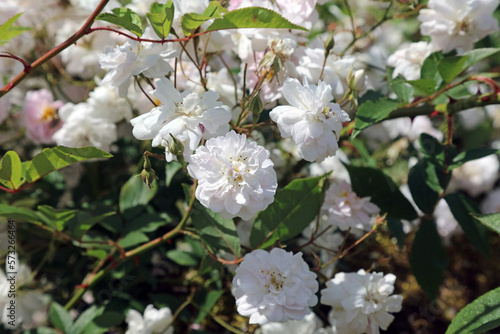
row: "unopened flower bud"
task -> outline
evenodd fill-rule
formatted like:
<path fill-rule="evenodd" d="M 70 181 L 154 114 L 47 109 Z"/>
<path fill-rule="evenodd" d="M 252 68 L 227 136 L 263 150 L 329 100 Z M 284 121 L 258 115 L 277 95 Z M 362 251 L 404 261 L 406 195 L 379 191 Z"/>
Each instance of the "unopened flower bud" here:
<path fill-rule="evenodd" d="M 143 169 L 140 175 L 143 182 L 148 185 L 149 188 L 152 188 L 152 185 L 155 179 L 157 179 L 157 177 L 154 170 L 150 168 L 149 170 L 147 169 Z"/>
<path fill-rule="evenodd" d="M 263 109 L 263 104 L 260 96 L 261 92 L 259 90 L 259 93 L 250 101 L 249 108 L 252 114 L 253 124 L 256 124 Z"/>
<path fill-rule="evenodd" d="M 357 70 L 353 72 L 352 71 L 349 77 L 349 87 L 354 91 L 359 91 L 357 92 L 364 90 L 366 86 L 366 78 L 365 71 L 363 70 Z"/>
<path fill-rule="evenodd" d="M 176 138 L 171 134 L 170 134 L 172 141 L 169 145 L 169 151 L 174 155 L 178 157 L 183 155 L 184 151 L 184 145 Z"/>
<path fill-rule="evenodd" d="M 328 56 L 330 52 L 333 48 L 335 45 L 335 43 L 333 35 L 330 35 L 327 40 L 326 40 L 324 44 L 325 50 L 325 57 L 329 57 Z"/>

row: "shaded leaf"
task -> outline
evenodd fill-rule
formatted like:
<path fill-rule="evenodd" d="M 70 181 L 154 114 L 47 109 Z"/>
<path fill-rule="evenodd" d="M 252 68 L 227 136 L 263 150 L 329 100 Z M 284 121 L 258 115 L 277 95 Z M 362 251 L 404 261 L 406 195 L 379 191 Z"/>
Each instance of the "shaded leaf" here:
<path fill-rule="evenodd" d="M 200 311 L 194 321 L 195 324 L 200 324 L 206 316 L 207 314 L 211 312 L 211 311 L 214 306 L 224 293 L 224 290 L 213 290 L 215 291 L 210 291 L 206 294 L 203 295 L 198 302 L 200 306 Z"/>
<path fill-rule="evenodd" d="M 234 222 L 230 219 L 224 219 L 221 215 L 206 208 L 196 200 L 193 206 L 191 216 L 193 224 L 202 240 L 211 248 L 212 252 L 217 253 L 218 250 L 223 250 L 239 257 L 241 250 L 240 240 L 237 234 Z"/>
<path fill-rule="evenodd" d="M 479 297 L 471 303 L 465 306 L 453 319 L 445 334 L 477 334 L 484 333 L 495 328 L 500 327 L 500 288 L 497 288 Z"/>
<path fill-rule="evenodd" d="M 472 215 L 481 213 L 473 201 L 461 194 L 447 194 L 444 198 L 448 204 L 453 215 L 460 225 L 465 234 L 468 239 L 479 251 L 485 255 L 489 255 L 488 229 L 474 218 Z"/>
<path fill-rule="evenodd" d="M 129 233 L 119 240 L 118 243 L 121 247 L 126 248 L 134 246 L 139 244 L 144 243 L 149 241 L 149 239 L 144 233 L 136 231 Z"/>
<path fill-rule="evenodd" d="M 142 25 L 140 17 L 133 11 L 131 9 L 123 7 L 112 9 L 112 13 L 102 13 L 97 16 L 95 20 L 100 20 L 108 22 L 114 24 L 123 28 L 133 33 L 139 37 L 143 36 L 142 35 Z"/>
<path fill-rule="evenodd" d="M 71 327 L 73 323 L 72 319 L 68 312 L 61 305 L 56 302 L 53 302 L 50 307 L 49 314 L 50 319 L 52 323 L 56 328 L 61 330 L 64 333 L 69 333 Z"/>
<path fill-rule="evenodd" d="M 413 97 L 414 93 L 414 88 L 400 75 L 392 81 L 390 85 L 392 89 L 397 96 L 399 101 L 407 103 Z"/>
<path fill-rule="evenodd" d="M 165 183 L 168 188 L 171 184 L 173 178 L 176 174 L 178 171 L 182 169 L 182 165 L 177 161 L 171 161 L 166 164 L 165 171 L 166 176 L 165 177 Z"/>
<path fill-rule="evenodd" d="M 430 299 L 436 299 L 439 289 L 439 287 L 443 281 L 447 264 L 446 253 L 435 225 L 434 221 L 422 219 L 421 225 L 415 236 L 412 247 L 410 258 L 410 263 L 411 271 L 418 283 Z"/>
<path fill-rule="evenodd" d="M 157 191 L 158 187 L 156 181 L 157 180 L 153 181 L 153 185 L 150 189 L 142 180 L 138 175 L 134 175 L 122 186 L 120 193 L 120 197 L 119 202 L 120 212 L 124 213 L 127 209 L 131 209 L 139 206 L 146 205 L 155 195 Z"/>
<path fill-rule="evenodd" d="M 426 79 L 422 79 L 405 81 L 411 85 L 420 92 L 424 94 L 425 96 L 429 96 L 435 92 L 436 84 L 437 83 L 433 80 L 435 79 L 428 78 Z"/>
<path fill-rule="evenodd" d="M 36 212 L 27 208 L 18 207 L 5 204 L 0 204 L 0 216 L 13 219 L 17 221 L 24 221 L 37 224 L 37 225 L 41 225 L 42 220 L 36 213 Z"/>
<path fill-rule="evenodd" d="M 192 267 L 198 265 L 200 259 L 194 256 L 193 255 L 193 254 L 182 251 L 175 249 L 171 250 L 170 250 L 166 253 L 166 257 L 170 259 L 172 261 L 182 266 Z"/>
<path fill-rule="evenodd" d="M 452 162 L 449 167 L 449 170 L 459 167 L 465 163 L 469 161 L 483 158 L 492 154 L 496 154 L 500 153 L 500 151 L 495 149 L 489 148 L 474 148 L 461 153 L 457 155 L 453 158 Z"/>
<path fill-rule="evenodd" d="M 437 65 L 438 70 L 441 76 L 446 83 L 451 83 L 464 69 L 464 65 L 466 64 L 468 57 L 466 56 L 449 56 L 451 57 L 446 57 L 440 60 Z"/>
<path fill-rule="evenodd" d="M 413 200 L 420 210 L 426 214 L 432 214 L 436 205 L 440 198 L 440 194 L 443 190 L 439 181 L 435 165 L 427 159 L 421 159 L 417 164 L 412 167 L 408 175 L 408 184 Z"/>
<path fill-rule="evenodd" d="M 108 331 L 110 327 L 116 326 L 123 322 L 125 319 L 125 315 L 123 312 L 111 311 L 104 311 L 102 314 L 95 317 L 92 322 L 98 326 L 99 327 L 104 329 L 104 331 Z"/>
<path fill-rule="evenodd" d="M 397 219 L 388 219 L 387 222 L 387 226 L 391 234 L 396 238 L 399 249 L 400 249 L 404 248 L 406 235 L 403 229 L 403 225 L 401 221 Z"/>
<path fill-rule="evenodd" d="M 421 74 L 421 79 L 430 79 L 434 81 L 436 85 L 433 89 L 434 91 L 436 87 L 440 86 L 443 80 L 437 67 L 438 63 L 443 57 L 442 53 L 440 51 L 433 53 L 427 57 L 424 61 L 420 72 Z"/>
<path fill-rule="evenodd" d="M 106 213 L 93 217 L 91 217 L 88 213 L 84 212 L 78 212 L 74 218 L 68 222 L 68 226 L 71 234 L 75 239 L 81 239 L 84 234 L 97 223 L 101 222 L 103 220 L 108 217 L 112 216 L 116 214 L 115 212 L 110 212 Z"/>
<path fill-rule="evenodd" d="M 228 12 L 221 18 L 216 19 L 206 30 L 208 32 L 218 30 L 242 28 L 263 28 L 286 29 L 295 29 L 307 31 L 304 27 L 294 24 L 289 21 L 276 12 L 272 10 L 260 7 L 247 7 Z"/>
<path fill-rule="evenodd" d="M 500 213 L 495 213 L 493 214 L 480 215 L 478 214 L 472 214 L 472 216 L 478 220 L 487 227 L 492 230 L 499 234 L 500 234 Z"/>
<path fill-rule="evenodd" d="M 434 137 L 426 133 L 422 133 L 419 138 L 420 148 L 421 151 L 425 157 L 439 166 L 444 166 L 446 162 L 446 149 L 444 145 L 438 140 Z"/>
<path fill-rule="evenodd" d="M 102 314 L 103 308 L 98 308 L 97 306 L 93 305 L 82 313 L 75 321 L 71 327 L 70 331 L 67 333 L 76 334 L 81 334 L 85 329 L 92 321 L 93 319 L 101 314 Z"/>
<path fill-rule="evenodd" d="M 352 187 L 359 197 L 371 197 L 371 202 L 375 204 L 381 209 L 381 213 L 387 213 L 388 218 L 412 220 L 418 217 L 417 213 L 412 205 L 400 191 L 398 187 L 391 178 L 381 171 L 375 168 L 367 167 L 360 167 L 345 165 L 350 175 Z"/>
<path fill-rule="evenodd" d="M 148 232 L 153 232 L 162 226 L 164 226 L 171 221 L 168 221 L 162 217 L 156 214 L 143 214 L 136 218 L 129 224 L 125 226 L 124 233 L 135 231 Z"/>
<path fill-rule="evenodd" d="M 205 255 L 202 260 L 201 262 L 199 271 L 200 275 L 205 275 L 213 271 L 214 270 L 223 269 L 223 268 L 222 264 L 208 255 Z"/>
<path fill-rule="evenodd" d="M 321 176 L 317 177 L 298 179 L 294 180 L 276 194 L 274 202 L 269 205 L 267 209 L 259 213 L 256 218 L 250 234 L 250 243 L 253 249 L 259 246 L 265 248 L 271 245 L 277 240 L 284 242 L 296 236 L 302 232 L 316 216 L 322 203 L 322 199 L 324 192 L 323 186 L 326 181 L 326 177 Z"/>
<path fill-rule="evenodd" d="M 50 206 L 46 205 L 41 205 L 36 208 L 39 212 L 39 215 L 45 223 L 58 231 L 63 231 L 66 226 L 66 223 L 75 217 L 75 216 L 78 211 L 76 210 L 60 209 L 56 209 Z"/>

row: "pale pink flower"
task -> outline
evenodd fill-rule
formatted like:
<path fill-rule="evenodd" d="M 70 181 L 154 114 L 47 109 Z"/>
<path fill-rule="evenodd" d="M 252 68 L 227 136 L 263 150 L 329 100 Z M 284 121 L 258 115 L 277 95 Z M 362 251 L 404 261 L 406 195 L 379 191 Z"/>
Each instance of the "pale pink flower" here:
<path fill-rule="evenodd" d="M 58 110 L 65 104 L 61 101 L 54 101 L 52 93 L 45 89 L 34 91 L 27 92 L 23 111 L 25 124 L 27 132 L 27 137 L 35 143 L 39 143 L 44 144 L 53 143 L 52 137 L 55 132 L 61 128 L 62 124 L 58 116 Z"/>
<path fill-rule="evenodd" d="M 344 231 L 351 228 L 370 231 L 373 225 L 373 216 L 380 211 L 379 207 L 370 202 L 370 197 L 366 197 L 360 198 L 352 189 L 350 184 L 345 181 L 334 181 L 325 194 L 325 200 L 320 212 L 327 216 L 328 222 Z"/>

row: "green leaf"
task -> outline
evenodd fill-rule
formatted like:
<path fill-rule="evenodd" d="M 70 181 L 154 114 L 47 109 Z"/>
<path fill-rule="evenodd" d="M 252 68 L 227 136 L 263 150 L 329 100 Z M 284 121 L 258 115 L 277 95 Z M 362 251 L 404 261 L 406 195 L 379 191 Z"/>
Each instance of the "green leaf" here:
<path fill-rule="evenodd" d="M 465 306 L 453 319 L 445 334 L 481 334 L 496 328 L 500 327 L 500 288 L 497 288 L 479 297 L 471 303 Z"/>
<path fill-rule="evenodd" d="M 392 112 L 396 108 L 400 105 L 400 101 L 393 100 L 385 97 L 383 98 L 379 98 L 375 100 L 369 100 L 361 104 L 356 115 L 355 123 L 353 132 L 351 136 L 355 137 L 364 129 L 382 120 Z"/>
<path fill-rule="evenodd" d="M 139 244 L 144 243 L 149 241 L 149 239 L 144 233 L 136 231 L 129 233 L 119 240 L 118 245 L 120 245 L 122 248 L 126 248 L 134 246 Z"/>
<path fill-rule="evenodd" d="M 410 263 L 411 271 L 418 283 L 430 299 L 436 299 L 441 284 L 444 278 L 447 265 L 446 253 L 436 228 L 434 221 L 422 219 L 421 225 L 415 236 L 412 247 L 410 258 Z"/>
<path fill-rule="evenodd" d="M 165 4 L 160 4 L 156 2 L 152 3 L 150 8 L 150 12 L 145 14 L 158 37 L 164 39 L 168 36 L 170 32 L 175 10 L 172 1 L 169 1 Z"/>
<path fill-rule="evenodd" d="M 84 254 L 87 256 L 95 257 L 101 260 L 107 257 L 108 255 L 108 251 L 103 249 L 90 249 Z"/>
<path fill-rule="evenodd" d="M 420 92 L 424 94 L 425 96 L 429 96 L 435 92 L 436 84 L 435 80 L 430 78 L 426 78 L 428 79 L 422 79 L 405 81 L 411 85 Z"/>
<path fill-rule="evenodd" d="M 41 205 L 37 207 L 40 216 L 45 223 L 58 231 L 63 231 L 67 222 L 73 219 L 78 211 L 76 210 L 60 209 L 56 209 L 50 206 L 46 205 Z"/>
<path fill-rule="evenodd" d="M 373 157 L 372 153 L 367 149 L 366 144 L 363 140 L 360 140 L 352 137 L 350 141 L 355 148 L 357 153 L 360 154 L 363 159 L 364 163 L 369 167 L 374 167 L 378 166 L 376 161 Z"/>
<path fill-rule="evenodd" d="M 191 216 L 194 226 L 202 240 L 211 248 L 214 253 L 221 249 L 239 257 L 241 250 L 240 240 L 237 234 L 234 222 L 230 219 L 224 219 L 218 214 L 206 208 L 197 201 L 195 201 L 192 211 Z"/>
<path fill-rule="evenodd" d="M 202 300 L 199 301 L 200 309 L 200 311 L 194 321 L 195 324 L 200 324 L 206 316 L 209 312 L 210 313 L 214 306 L 224 293 L 224 290 L 215 290 L 209 292 L 201 297 Z"/>
<path fill-rule="evenodd" d="M 478 49 L 474 49 L 465 53 L 466 54 L 463 55 L 468 57 L 466 62 L 462 70 L 464 70 L 485 58 L 486 58 L 500 51 L 500 48 L 480 48 Z"/>
<path fill-rule="evenodd" d="M 181 21 L 182 29 L 185 36 L 189 36 L 205 22 L 214 18 L 207 16 L 206 16 L 194 13 L 187 13 L 182 16 Z"/>
<path fill-rule="evenodd" d="M 14 151 L 8 151 L 2 158 L 0 161 L 0 184 L 9 189 L 14 190 L 18 189 L 23 183 L 21 180 L 22 176 L 22 166 L 21 161 L 18 154 Z"/>
<path fill-rule="evenodd" d="M 75 321 L 71 327 L 70 331 L 67 333 L 76 334 L 81 334 L 87 326 L 91 323 L 93 319 L 101 314 L 102 314 L 103 308 L 98 308 L 95 304 L 88 309 L 83 312 Z"/>
<path fill-rule="evenodd" d="M 391 234 L 396 238 L 398 246 L 400 250 L 404 247 L 405 243 L 405 239 L 406 235 L 404 231 L 402 222 L 400 220 L 396 219 L 388 219 L 387 222 L 387 226 Z"/>
<path fill-rule="evenodd" d="M 56 146 L 56 147 L 44 149 L 41 153 L 37 154 L 31 161 L 27 167 L 26 172 L 26 178 L 27 182 L 32 183 L 36 181 L 45 175 L 55 170 L 58 170 L 74 163 L 96 158 L 100 159 L 113 157 L 112 155 L 95 147 L 90 146 L 79 148 L 72 148 L 60 146 Z"/>
<path fill-rule="evenodd" d="M 495 149 L 487 148 L 477 148 L 462 152 L 454 157 L 449 167 L 449 170 L 459 167 L 465 163 L 469 161 L 479 159 L 487 156 L 492 154 L 496 154 L 500 153 L 500 151 Z"/>
<path fill-rule="evenodd" d="M 499 234 L 500 234 L 500 213 L 496 213 L 492 214 L 481 215 L 477 214 L 472 214 L 472 216 L 481 222 L 485 226 Z"/>
<path fill-rule="evenodd" d="M 173 261 L 174 262 L 182 266 L 193 267 L 193 266 L 197 266 L 200 260 L 200 259 L 194 256 L 193 255 L 193 254 L 182 251 L 175 249 L 171 250 L 170 250 L 166 253 L 166 257 Z"/>
<path fill-rule="evenodd" d="M 265 248 L 271 245 L 277 240 L 284 242 L 296 236 L 302 232 L 317 215 L 320 207 L 322 205 L 326 178 L 325 176 L 317 176 L 319 177 L 296 179 L 291 182 L 276 194 L 274 202 L 265 210 L 259 213 L 256 218 L 250 234 L 250 243 L 253 248 L 259 247 Z"/>
<path fill-rule="evenodd" d="M 111 327 L 116 326 L 123 322 L 125 319 L 125 313 L 116 311 L 105 311 L 100 315 L 94 318 L 93 323 L 97 325 L 99 327 L 104 329 L 104 331 L 108 331 Z"/>
<path fill-rule="evenodd" d="M 61 305 L 54 301 L 51 305 L 49 312 L 49 316 L 52 323 L 56 328 L 61 330 L 64 333 L 69 333 L 73 322 L 69 313 Z"/>
<path fill-rule="evenodd" d="M 6 44 L 9 40 L 26 31 L 31 30 L 31 28 L 27 27 L 13 26 L 13 25 L 22 14 L 23 13 L 19 13 L 10 18 L 0 26 L 0 46 Z"/>
<path fill-rule="evenodd" d="M 36 213 L 36 212 L 27 208 L 13 206 L 5 204 L 0 204 L 0 216 L 13 219 L 17 221 L 24 221 L 37 224 L 37 225 L 41 225 L 41 219 Z"/>
<path fill-rule="evenodd" d="M 260 7 L 247 7 L 228 12 L 221 18 L 217 19 L 207 28 L 206 32 L 218 30 L 244 28 L 262 28 L 285 29 L 295 29 L 307 31 L 305 28 L 292 23 L 274 11 Z"/>
<path fill-rule="evenodd" d="M 408 175 L 408 184 L 413 200 L 420 210 L 426 214 L 432 214 L 436 205 L 440 198 L 440 194 L 443 190 L 440 184 L 437 173 L 436 166 L 427 159 L 423 158 L 417 164 L 412 167 Z"/>
<path fill-rule="evenodd" d="M 469 240 L 483 255 L 489 255 L 488 229 L 477 221 L 472 215 L 481 213 L 473 201 L 461 194 L 448 194 L 444 198 L 448 204 L 453 215 L 460 225 L 466 236 Z"/>
<path fill-rule="evenodd" d="M 360 167 L 345 165 L 350 175 L 352 187 L 359 197 L 371 196 L 371 202 L 375 204 L 380 208 L 382 213 L 386 212 L 388 218 L 412 220 L 418 217 L 417 213 L 412 205 L 400 191 L 398 187 L 393 180 L 379 169 L 367 167 Z"/>
<path fill-rule="evenodd" d="M 208 6 L 202 14 L 203 16 L 207 16 L 215 18 L 222 18 L 224 14 L 228 12 L 228 10 L 224 7 L 218 2 L 218 1 L 214 0 L 210 2 Z"/>
<path fill-rule="evenodd" d="M 438 70 L 440 74 L 446 83 L 452 82 L 463 70 L 468 58 L 467 56 L 449 56 L 451 57 L 446 57 L 440 60 L 437 65 Z"/>
<path fill-rule="evenodd" d="M 139 231 L 148 233 L 156 231 L 159 228 L 166 225 L 169 221 L 156 214 L 143 214 L 138 217 L 131 222 L 127 225 L 125 227 L 124 233 L 135 231 Z"/>
<path fill-rule="evenodd" d="M 167 187 L 169 187 L 171 183 L 173 178 L 176 174 L 178 171 L 182 169 L 182 165 L 177 161 L 172 161 L 168 163 L 167 162 L 165 169 L 165 175 L 166 173 L 165 179 L 165 183 Z"/>
<path fill-rule="evenodd" d="M 390 85 L 392 89 L 397 96 L 399 101 L 407 103 L 413 96 L 414 94 L 414 90 L 412 86 L 400 75 L 392 81 Z"/>
<path fill-rule="evenodd" d="M 68 226 L 72 236 L 77 240 L 81 239 L 86 232 L 96 224 L 100 222 L 106 218 L 112 216 L 116 214 L 115 212 L 110 212 L 106 213 L 93 217 L 91 217 L 88 213 L 84 212 L 78 212 L 74 218 L 68 222 Z"/>
<path fill-rule="evenodd" d="M 433 92 L 436 87 L 440 86 L 443 80 L 439 72 L 437 67 L 438 63 L 443 57 L 442 53 L 439 51 L 430 55 L 425 59 L 420 72 L 421 74 L 421 79 L 430 79 L 434 81 L 436 85 L 433 89 Z"/>
<path fill-rule="evenodd" d="M 123 186 L 121 189 L 119 202 L 120 212 L 123 213 L 128 209 L 134 208 L 138 206 L 146 205 L 155 195 L 157 191 L 158 187 L 155 180 L 151 189 L 142 180 L 138 175 L 135 175 L 130 178 Z"/>
<path fill-rule="evenodd" d="M 224 268 L 221 263 L 214 259 L 210 256 L 209 255 L 205 255 L 202 260 L 200 266 L 199 271 L 200 275 L 205 275 L 210 273 L 214 270 L 218 270 Z"/>
<path fill-rule="evenodd" d="M 439 166 L 444 166 L 446 162 L 446 149 L 444 145 L 434 137 L 423 132 L 419 137 L 420 149 L 424 156 L 425 157 Z"/>
<path fill-rule="evenodd" d="M 139 37 L 143 36 L 142 35 L 142 25 L 140 17 L 133 11 L 131 9 L 123 7 L 112 9 L 112 13 L 102 13 L 97 16 L 95 20 L 100 20 L 108 22 L 114 24 L 123 28 L 135 34 Z"/>

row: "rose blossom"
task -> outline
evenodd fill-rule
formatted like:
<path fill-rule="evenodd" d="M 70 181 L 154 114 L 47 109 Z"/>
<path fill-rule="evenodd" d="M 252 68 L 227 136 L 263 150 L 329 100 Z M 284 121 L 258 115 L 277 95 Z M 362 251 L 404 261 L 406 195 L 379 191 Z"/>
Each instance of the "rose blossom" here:
<path fill-rule="evenodd" d="M 250 316 L 249 324 L 257 323 L 261 325 L 270 322 L 284 322 L 290 320 L 302 320 L 310 311 L 309 307 L 317 305 L 317 298 L 315 294 L 318 289 L 318 283 L 316 279 L 316 274 L 310 271 L 300 252 L 295 254 L 279 248 L 274 248 L 269 252 L 259 249 L 247 254 L 237 269 L 233 282 L 235 288 L 233 293 L 236 299 L 237 311 L 244 316 Z"/>
<path fill-rule="evenodd" d="M 240 217 L 245 220 L 249 220 L 273 202 L 277 186 L 277 177 L 273 168 L 274 164 L 269 158 L 271 152 L 253 142 L 247 140 L 245 135 L 236 134 L 233 130 L 222 136 L 209 139 L 204 146 L 199 147 L 190 158 L 190 163 L 187 168 L 190 175 L 199 181 L 196 191 L 196 198 L 206 207 L 215 212 L 221 213 L 222 217 L 227 218 Z"/>

